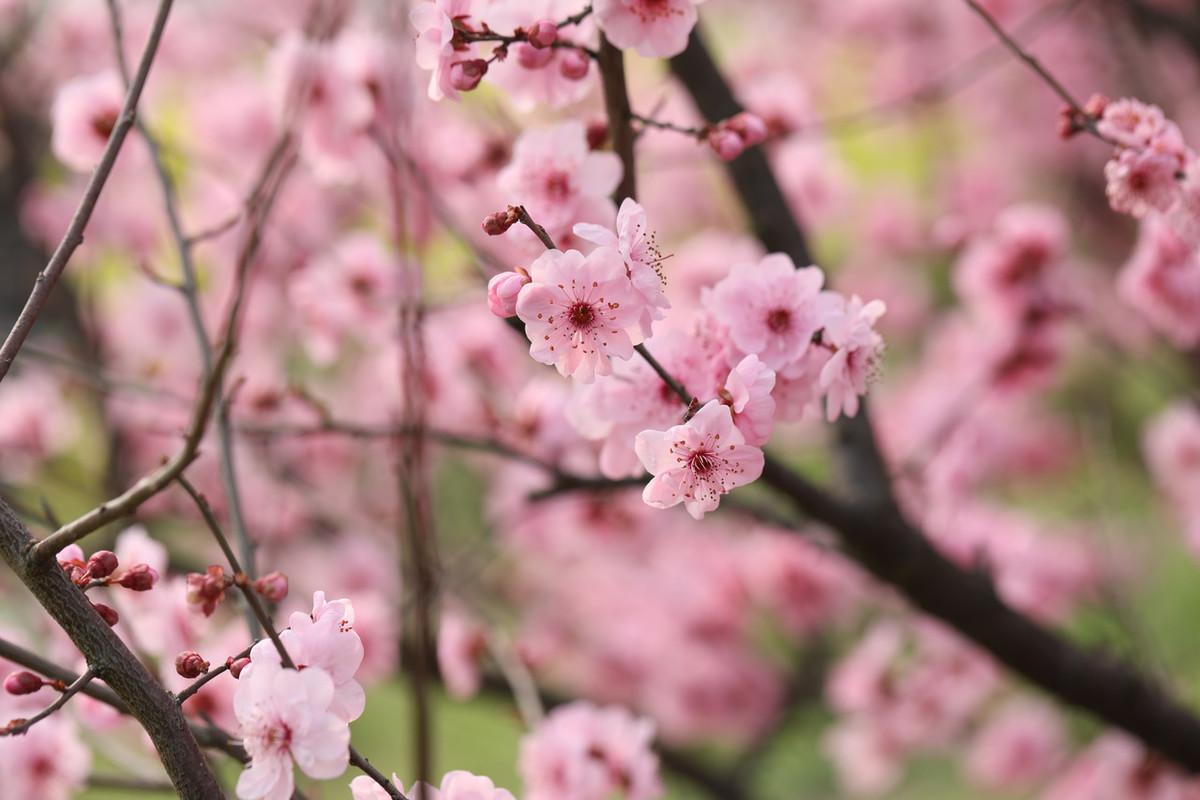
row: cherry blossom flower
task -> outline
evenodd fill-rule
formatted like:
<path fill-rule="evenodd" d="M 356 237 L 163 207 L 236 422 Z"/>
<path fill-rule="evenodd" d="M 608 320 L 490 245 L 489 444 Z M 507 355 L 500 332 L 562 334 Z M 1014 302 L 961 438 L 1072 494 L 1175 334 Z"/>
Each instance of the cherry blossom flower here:
<path fill-rule="evenodd" d="M 1126 147 L 1137 148 L 1145 146 L 1162 133 L 1168 122 L 1160 108 L 1131 98 L 1124 98 L 1106 104 L 1097 125 L 1097 129 L 1100 133 Z"/>
<path fill-rule="evenodd" d="M 516 304 L 521 289 L 532 281 L 528 273 L 521 271 L 509 271 L 497 274 L 488 281 L 488 308 L 495 315 L 502 318 L 508 318 L 516 315 Z"/>
<path fill-rule="evenodd" d="M 125 93 L 120 77 L 112 70 L 76 78 L 64 84 L 59 90 L 54 102 L 51 147 L 54 154 L 62 163 L 79 172 L 88 172 L 97 165 L 120 115 Z"/>
<path fill-rule="evenodd" d="M 966 768 L 968 776 L 978 785 L 991 790 L 1018 790 L 1030 788 L 1058 766 L 1066 755 L 1066 731 L 1061 715 L 1043 702 L 1024 698 L 1011 701 L 993 715 L 976 735 L 967 754 Z"/>
<path fill-rule="evenodd" d="M 1167 211 L 1177 200 L 1180 190 L 1174 174 L 1180 169 L 1178 159 L 1172 155 L 1150 150 L 1124 150 L 1105 164 L 1106 193 L 1111 206 L 1114 210 L 1140 219 L 1153 211 Z"/>
<path fill-rule="evenodd" d="M 851 418 L 857 414 L 860 396 L 866 393 L 868 379 L 875 368 L 883 348 L 883 339 L 873 328 L 887 308 L 878 299 L 864 305 L 859 297 L 853 295 L 849 301 L 845 301 L 842 310 L 827 319 L 822 337 L 822 345 L 833 349 L 833 354 L 820 371 L 820 386 L 827 394 L 827 419 L 832 422 L 841 413 Z"/>
<path fill-rule="evenodd" d="M 440 788 L 434 788 L 426 784 L 415 784 L 406 792 L 402 784 L 394 774 L 392 780 L 401 793 L 413 800 L 515 800 L 514 796 L 508 791 L 496 787 L 491 779 L 460 770 L 447 773 L 443 778 Z M 388 800 L 389 794 L 368 776 L 359 776 L 350 783 L 353 800 Z"/>
<path fill-rule="evenodd" d="M 668 58 L 679 54 L 686 48 L 688 36 L 698 20 L 696 5 L 703 0 L 595 0 L 593 6 L 598 25 L 610 41 L 618 48 L 635 48 L 640 55 L 652 58 Z"/>
<path fill-rule="evenodd" d="M 722 495 L 737 487 L 753 482 L 761 475 L 765 457 L 760 449 L 746 444 L 743 436 L 734 424 L 730 408 L 716 399 L 708 403 L 688 422 L 663 431 L 648 430 L 639 433 L 635 441 L 635 450 L 646 469 L 655 477 L 644 487 L 643 500 L 655 508 L 668 508 L 682 502 L 690 515 L 697 520 L 717 508 Z"/>
<path fill-rule="evenodd" d="M 300 670 L 284 669 L 276 663 L 261 661 L 243 670 L 234 699 L 234 709 L 240 728 L 240 735 L 251 760 L 237 782 L 237 796 L 243 800 L 289 800 L 294 787 L 293 762 L 309 777 L 323 780 L 339 777 L 348 766 L 350 734 L 347 722 L 331 710 L 334 694 L 334 682 L 322 668 L 310 667 Z"/>
<path fill-rule="evenodd" d="M 41 721 L 27 730 L 24 735 L 0 738 L 0 792 L 5 797 L 44 800 L 67 800 L 78 795 L 85 787 L 91 764 L 91 752 L 79 736 L 78 726 L 66 715 L 59 713 Z M 34 709 L 19 713 L 6 703 L 0 703 L 0 717 L 6 721 L 13 716 L 32 717 Z"/>
<path fill-rule="evenodd" d="M 548 128 L 526 130 L 516 142 L 511 162 L 497 176 L 499 187 L 509 195 L 506 201 L 525 205 L 531 216 L 558 240 L 577 222 L 610 222 L 616 210 L 609 196 L 620 182 L 622 170 L 620 159 L 612 152 L 596 152 L 589 150 L 584 123 L 572 121 Z"/>
<path fill-rule="evenodd" d="M 298 669 L 320 668 L 332 681 L 333 692 L 327 709 L 347 722 L 357 719 L 365 708 L 365 693 L 354 677 L 364 658 L 363 643 L 354 628 L 354 610 L 349 600 L 343 599 L 326 602 L 324 592 L 316 591 L 313 597 L 312 614 L 297 612 L 290 616 L 288 629 L 279 634 L 279 638 Z M 270 639 L 263 639 L 251 651 L 252 670 L 257 670 L 260 664 L 281 665 L 281 657 Z"/>
<path fill-rule="evenodd" d="M 427 0 L 416 5 L 411 11 L 410 20 L 417 33 L 415 56 L 418 66 L 432 72 L 428 89 L 429 98 L 436 101 L 446 98 L 457 99 L 458 93 L 451 81 L 451 66 L 456 62 L 469 57 L 464 50 L 456 49 L 454 42 L 454 19 L 470 16 L 473 0 Z"/>
<path fill-rule="evenodd" d="M 655 728 L 649 720 L 637 718 L 625 709 L 617 707 L 600 708 L 586 702 L 576 702 L 556 709 L 521 742 L 519 766 L 526 790 L 526 800 L 607 800 L 615 797 L 624 800 L 653 800 L 663 795 L 663 789 L 658 776 L 658 759 L 651 748 Z"/>
<path fill-rule="evenodd" d="M 544 46 L 540 48 L 528 43 L 520 42 L 510 47 L 507 60 L 492 65 L 495 83 L 504 88 L 518 110 L 525 112 L 531 111 L 539 104 L 560 108 L 583 100 L 594 90 L 594 84 L 562 73 L 565 60 L 575 61 L 576 51 L 569 48 Z M 539 30 L 543 33 L 540 41 L 559 39 L 559 34 L 552 21 L 562 19 L 578 12 L 581 5 L 575 0 L 501 0 L 488 7 L 488 23 L 491 29 L 508 32 L 520 28 L 529 32 L 535 39 Z M 584 45 L 590 44 L 596 35 L 586 19 L 583 24 L 563 29 L 563 38 Z"/>
<path fill-rule="evenodd" d="M 652 334 L 653 321 L 665 318 L 664 310 L 671 308 L 664 292 L 665 282 L 660 265 L 663 257 L 656 244 L 654 235 L 649 231 L 646 212 L 643 207 L 631 198 L 625 198 L 618 212 L 615 234 L 606 227 L 588 223 L 580 223 L 574 226 L 575 236 L 603 247 L 614 247 L 618 249 L 625 261 L 627 272 L 634 288 L 643 299 L 644 309 L 640 322 L 643 338 L 649 338 Z"/>
<path fill-rule="evenodd" d="M 636 322 L 642 311 L 627 277 L 623 260 L 614 248 L 599 248 L 586 257 L 577 251 L 547 251 L 532 264 L 529 271 L 533 281 L 521 290 L 517 303 L 517 315 L 525 324 L 530 342 L 530 354 L 537 362 L 555 365 L 560 373 L 584 383 L 612 373 L 611 359 L 630 359 L 634 346 L 626 329 Z"/>
<path fill-rule="evenodd" d="M 758 264 L 743 264 L 735 267 L 726 278 L 704 294 L 702 302 L 728 330 L 730 340 L 741 355 L 754 354 L 769 368 L 778 372 L 802 359 L 811 346 L 814 334 L 823 327 L 831 307 L 830 297 L 821 291 L 825 276 L 818 267 L 797 270 L 791 259 L 783 254 L 770 254 Z"/>
<path fill-rule="evenodd" d="M 772 430 L 776 405 L 771 393 L 775 385 L 775 372 L 767 367 L 754 355 L 748 355 L 729 373 L 724 385 L 718 392 L 718 398 L 731 409 L 734 424 L 742 434 L 747 444 L 758 447 L 766 443 Z"/>
<path fill-rule="evenodd" d="M 486 631 L 476 620 L 455 606 L 449 606 L 442 611 L 437 637 L 437 654 L 439 670 L 444 680 L 448 694 L 457 699 L 467 699 L 476 694 L 481 686 L 480 660 L 487 651 Z"/>
<path fill-rule="evenodd" d="M 1118 278 L 1118 292 L 1122 300 L 1135 309 L 1157 330 L 1179 347 L 1188 348 L 1200 343 L 1200 259 L 1193 248 L 1173 231 L 1157 216 L 1143 221 L 1137 245 Z"/>

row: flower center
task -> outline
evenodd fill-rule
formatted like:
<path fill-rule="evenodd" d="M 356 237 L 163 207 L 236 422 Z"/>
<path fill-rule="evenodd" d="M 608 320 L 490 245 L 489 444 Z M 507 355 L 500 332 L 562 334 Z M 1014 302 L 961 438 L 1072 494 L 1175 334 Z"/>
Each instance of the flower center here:
<path fill-rule="evenodd" d="M 570 196 L 570 177 L 567 173 L 560 171 L 551 172 L 546 178 L 545 183 L 545 190 L 548 196 L 552 199 L 560 201 L 564 200 Z"/>
<path fill-rule="evenodd" d="M 99 136 L 106 139 L 110 136 L 117 122 L 118 114 L 114 111 L 106 111 L 92 120 L 92 127 L 95 133 Z"/>
<path fill-rule="evenodd" d="M 704 477 L 716 470 L 718 466 L 718 459 L 715 453 L 705 450 L 693 452 L 688 459 L 688 468 L 698 476 Z"/>
<path fill-rule="evenodd" d="M 790 310 L 783 308 L 778 308 L 769 312 L 766 318 L 767 325 L 773 332 L 780 333 L 787 331 L 791 324 L 792 314 Z"/>
<path fill-rule="evenodd" d="M 671 0 L 640 0 L 635 7 L 635 12 L 640 19 L 644 22 L 652 22 L 674 14 L 682 14 L 681 10 L 671 7 Z"/>
<path fill-rule="evenodd" d="M 595 312 L 591 304 L 580 302 L 575 302 L 568 310 L 568 317 L 571 323 L 576 327 L 586 327 L 591 325 L 595 318 Z"/>

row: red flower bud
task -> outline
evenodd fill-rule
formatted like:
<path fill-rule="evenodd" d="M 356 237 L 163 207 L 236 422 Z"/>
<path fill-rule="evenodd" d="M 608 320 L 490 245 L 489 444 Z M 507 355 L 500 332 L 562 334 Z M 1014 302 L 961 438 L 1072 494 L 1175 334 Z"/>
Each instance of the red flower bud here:
<path fill-rule="evenodd" d="M 186 651 L 179 654 L 175 661 L 175 668 L 177 673 L 184 678 L 193 679 L 205 674 L 209 671 L 210 664 L 200 656 L 197 652 L 191 651 Z"/>
<path fill-rule="evenodd" d="M 157 582 L 159 577 L 156 571 L 147 564 L 136 564 L 125 572 L 116 583 L 125 588 L 135 591 L 149 591 Z"/>
<path fill-rule="evenodd" d="M 240 678 L 243 669 L 251 663 L 250 658 L 243 658 L 235 660 L 231 657 L 227 658 L 226 665 L 231 675 L 236 679 Z"/>
<path fill-rule="evenodd" d="M 707 141 L 712 150 L 724 161 L 732 161 L 742 154 L 745 148 L 745 144 L 741 137 L 734 131 L 719 127 L 708 134 Z"/>
<path fill-rule="evenodd" d="M 40 676 L 28 671 L 19 671 L 8 675 L 4 682 L 4 688 L 7 693 L 14 695 L 25 695 L 34 693 L 41 689 L 46 682 Z"/>
<path fill-rule="evenodd" d="M 119 564 L 117 557 L 113 552 L 106 550 L 101 550 L 93 554 L 89 559 L 87 563 L 87 568 L 92 578 L 104 578 L 110 575 L 118 568 Z"/>
<path fill-rule="evenodd" d="M 581 80 L 587 77 L 590 67 L 590 61 L 587 55 L 579 50 L 566 48 L 559 62 L 561 74 L 566 78 L 572 80 Z"/>
<path fill-rule="evenodd" d="M 453 63 L 450 68 L 450 80 L 453 87 L 460 91 L 470 91 L 476 88 L 488 71 L 488 63 L 481 59 L 473 59 Z"/>
<path fill-rule="evenodd" d="M 761 118 L 754 114 L 747 112 L 742 112 L 727 120 L 725 124 L 727 128 L 737 134 L 742 140 L 746 147 L 758 145 L 765 141 L 768 135 L 768 126 Z"/>
<path fill-rule="evenodd" d="M 255 591 L 271 602 L 277 603 L 285 599 L 288 593 L 288 578 L 280 572 L 274 571 L 257 579 L 254 583 Z"/>
<path fill-rule="evenodd" d="M 116 610 L 102 603 L 97 603 L 93 602 L 92 605 L 106 623 L 111 627 L 115 626 L 119 620 L 119 616 Z"/>
<path fill-rule="evenodd" d="M 494 236 L 503 234 L 519 220 L 515 207 L 509 207 L 506 211 L 493 213 L 487 216 L 482 223 L 483 230 L 489 235 Z"/>
<path fill-rule="evenodd" d="M 529 31 L 527 35 L 528 40 L 531 45 L 536 48 L 549 48 L 557 40 L 558 32 L 557 24 L 553 20 L 545 19 L 534 24 Z"/>
<path fill-rule="evenodd" d="M 224 597 L 225 589 L 232 583 L 232 579 L 225 575 L 223 568 L 217 565 L 209 566 L 205 573 L 192 573 L 187 576 L 187 603 L 197 605 L 205 616 L 210 616 Z"/>

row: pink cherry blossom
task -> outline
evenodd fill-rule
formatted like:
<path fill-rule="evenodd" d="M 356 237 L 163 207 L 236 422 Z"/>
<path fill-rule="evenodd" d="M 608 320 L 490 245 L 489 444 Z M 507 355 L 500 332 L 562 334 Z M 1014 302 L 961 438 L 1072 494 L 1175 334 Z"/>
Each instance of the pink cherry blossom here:
<path fill-rule="evenodd" d="M 323 780 L 339 777 L 348 766 L 350 734 L 347 722 L 330 708 L 334 698 L 334 682 L 322 668 L 309 667 L 299 671 L 281 668 L 277 663 L 263 661 L 246 668 L 241 674 L 234 700 L 234 707 L 244 745 L 252 760 L 237 781 L 237 796 L 243 800 L 289 800 L 294 787 L 293 763 L 310 777 Z"/>
<path fill-rule="evenodd" d="M 662 431 L 649 430 L 639 433 L 635 441 L 635 450 L 646 469 L 655 477 L 646 485 L 643 496 L 646 503 L 657 508 L 669 508 L 683 501 L 689 514 L 698 520 L 718 507 L 721 496 L 735 488 L 753 482 L 761 475 L 765 457 L 760 449 L 746 444 L 743 436 L 734 424 L 729 407 L 716 400 L 708 402 L 688 423 Z"/>
<path fill-rule="evenodd" d="M 1167 211 L 1179 197 L 1180 189 L 1175 176 L 1180 167 L 1176 156 L 1151 150 L 1125 150 L 1113 157 L 1105 166 L 1104 172 L 1107 183 L 1106 191 L 1111 207 L 1116 211 L 1129 214 L 1139 219 L 1154 211 Z"/>
<path fill-rule="evenodd" d="M 634 48 L 641 55 L 652 58 L 668 58 L 679 54 L 686 48 L 688 36 L 698 20 L 696 5 L 703 0 L 595 0 L 593 5 L 598 25 L 610 41 L 619 48 Z"/>
<path fill-rule="evenodd" d="M 886 309 L 883 303 L 877 300 L 864 305 L 859 297 L 853 295 L 849 301 L 843 301 L 841 310 L 830 315 L 826 322 L 821 345 L 833 349 L 833 354 L 820 371 L 820 386 L 826 393 L 827 419 L 833 421 L 840 413 L 852 418 L 857 414 L 860 396 L 866 393 L 868 380 L 877 364 L 883 349 L 883 339 L 873 328 Z"/>
<path fill-rule="evenodd" d="M 727 277 L 703 295 L 703 303 L 728 330 L 730 339 L 740 355 L 756 354 L 764 365 L 778 372 L 802 359 L 811 346 L 813 336 L 825 323 L 831 301 L 821 291 L 825 276 L 817 266 L 797 270 L 789 256 L 781 254 L 767 255 L 759 264 L 743 264 L 735 267 Z"/>
<path fill-rule="evenodd" d="M 537 362 L 555 365 L 560 373 L 584 383 L 591 383 L 597 377 L 612 374 L 612 358 L 626 360 L 633 354 L 633 343 L 625 329 L 636 322 L 642 311 L 625 272 L 624 262 L 617 250 L 610 248 L 599 248 L 586 257 L 577 251 L 547 251 L 530 266 L 532 282 L 521 290 L 517 303 L 517 315 L 525 324 L 530 343 L 530 354 Z"/>
<path fill-rule="evenodd" d="M 436 101 L 447 97 L 457 100 L 458 94 L 451 81 L 451 67 L 453 63 L 469 57 L 465 51 L 456 49 L 454 42 L 454 20 L 471 14 L 472 0 L 424 0 L 411 9 L 410 20 L 417 33 L 415 56 L 418 66 L 432 72 L 428 88 L 428 97 Z"/>
<path fill-rule="evenodd" d="M 120 78 L 113 70 L 76 78 L 62 85 L 54 102 L 51 147 L 54 155 L 67 166 L 79 172 L 89 171 L 97 165 L 106 146 L 109 136 L 119 120 L 125 92 Z"/>
<path fill-rule="evenodd" d="M 347 722 L 357 719 L 365 708 L 365 693 L 354 677 L 364 658 L 363 643 L 354 628 L 354 610 L 349 600 L 343 599 L 326 602 L 324 592 L 316 591 L 313 598 L 312 614 L 294 613 L 289 617 L 289 628 L 279 634 L 279 638 L 296 666 L 303 671 L 313 667 L 320 668 L 331 680 L 334 689 L 327 709 Z M 251 652 L 252 671 L 258 669 L 260 664 L 281 665 L 280 655 L 268 638 L 255 645 Z"/>
<path fill-rule="evenodd" d="M 976 735 L 969 749 L 966 764 L 967 775 L 978 785 L 989 790 L 1019 790 L 1031 787 L 1056 768 L 1066 755 L 1066 731 L 1061 715 L 1045 703 L 1028 699 L 1019 699 L 1010 702 L 997 712 Z"/>
<path fill-rule="evenodd" d="M 734 424 L 742 434 L 748 445 L 759 447 L 767 442 L 773 426 L 776 402 L 770 395 L 775 385 L 775 372 L 767 367 L 754 355 L 748 355 L 731 370 L 723 386 L 718 392 L 718 398 L 731 409 Z"/>
<path fill-rule="evenodd" d="M 567 122 L 553 127 L 527 130 L 515 143 L 511 162 L 497 176 L 498 185 L 507 194 L 503 201 L 525 205 L 531 216 L 557 240 L 570 231 L 574 224 L 581 221 L 609 223 L 615 212 L 610 196 L 620 181 L 622 170 L 620 159 L 612 152 L 592 152 L 588 146 L 585 126 L 580 122 Z"/>
<path fill-rule="evenodd" d="M 511 47 L 507 60 L 493 64 L 491 72 L 497 85 L 504 88 L 515 106 L 522 112 L 533 111 L 540 103 L 558 109 L 582 101 L 596 88 L 594 83 L 563 73 L 564 63 L 575 61 L 579 52 L 573 49 L 520 42 Z M 487 18 L 491 29 L 507 32 L 522 28 L 539 43 L 561 39 L 584 45 L 593 44 L 594 28 L 588 19 L 581 25 L 564 28 L 560 35 L 553 21 L 578 13 L 580 6 L 576 0 L 497 0 L 488 8 Z M 586 70 L 588 60 L 585 55 L 584 64 Z"/>
<path fill-rule="evenodd" d="M 447 606 L 442 612 L 438 631 L 437 646 L 438 665 L 448 693 L 456 699 L 466 699 L 475 695 L 481 686 L 480 660 L 487 651 L 486 631 L 475 619 L 455 606 Z"/>
<path fill-rule="evenodd" d="M 397 777 L 393 774 L 392 781 L 401 793 L 412 800 L 515 800 L 512 794 L 495 786 L 491 779 L 460 770 L 447 773 L 443 778 L 440 788 L 435 788 L 425 784 L 414 784 L 407 791 Z M 389 794 L 373 780 L 366 776 L 358 776 L 350 784 L 353 800 L 388 800 Z"/>
<path fill-rule="evenodd" d="M 618 211 L 616 233 L 603 226 L 587 223 L 576 224 L 573 229 L 576 236 L 600 246 L 617 248 L 624 259 L 630 280 L 643 301 L 644 310 L 640 321 L 643 338 L 652 336 L 652 322 L 665 318 L 664 310 L 671 308 L 664 292 L 665 282 L 661 265 L 663 257 L 656 244 L 654 235 L 649 231 L 645 209 L 631 198 L 626 198 Z"/>
<path fill-rule="evenodd" d="M 586 702 L 576 702 L 556 709 L 521 742 L 519 766 L 526 790 L 526 800 L 606 800 L 617 797 L 627 800 L 653 800 L 663 795 L 663 789 L 658 776 L 658 759 L 651 748 L 655 728 L 649 720 L 638 718 L 620 707 L 600 708 Z"/>
<path fill-rule="evenodd" d="M 1145 146 L 1162 132 L 1168 122 L 1160 108 L 1131 98 L 1124 98 L 1106 104 L 1097 126 L 1100 133 L 1127 147 L 1136 148 Z"/>
<path fill-rule="evenodd" d="M 511 271 L 500 273 L 492 277 L 488 283 L 488 308 L 495 315 L 502 318 L 508 318 L 516 315 L 516 304 L 521 289 L 531 281 L 530 276 L 522 270 L 521 272 Z"/>
<path fill-rule="evenodd" d="M 1118 291 L 1122 300 L 1135 309 L 1156 329 L 1177 346 L 1187 348 L 1200 343 L 1200 259 L 1193 248 L 1166 225 L 1159 217 L 1144 219 L 1135 250 L 1123 268 L 1118 280 Z"/>
<path fill-rule="evenodd" d="M 41 800 L 68 800 L 79 795 L 85 788 L 92 760 L 91 751 L 80 738 L 78 726 L 66 715 L 59 713 L 36 724 L 23 735 L 0 738 L 0 794 L 7 798 L 27 798 Z M 17 713 L 17 709 L 0 699 L 0 719 L 7 720 L 14 717 L 31 718 L 37 707 Z"/>

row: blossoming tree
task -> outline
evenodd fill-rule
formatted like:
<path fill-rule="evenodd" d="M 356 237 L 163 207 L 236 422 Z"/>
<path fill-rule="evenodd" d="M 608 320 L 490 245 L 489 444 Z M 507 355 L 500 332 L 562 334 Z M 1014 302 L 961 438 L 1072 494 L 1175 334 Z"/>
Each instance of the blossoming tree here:
<path fill-rule="evenodd" d="M 1162 621 L 1186 613 L 1200 547 L 1200 417 L 1194 393 L 1200 326 L 1200 161 L 1187 142 L 1198 111 L 1189 79 L 1200 65 L 1200 16 L 1180 3 L 1012 0 L 442 0 L 179 4 L 166 0 L 0 1 L 0 249 L 9 268 L 0 304 L 9 332 L 0 346 L 0 667 L 0 798 L 67 798 L 92 790 L 251 800 L 341 796 L 364 800 L 651 800 L 668 796 L 752 800 L 828 794 L 931 796 L 913 760 L 958 764 L 961 795 L 1130 800 L 1200 797 L 1200 714 L 1187 701 L 1195 650 L 1162 644 Z M 486 707 L 506 732 L 474 737 L 455 709 Z"/>

